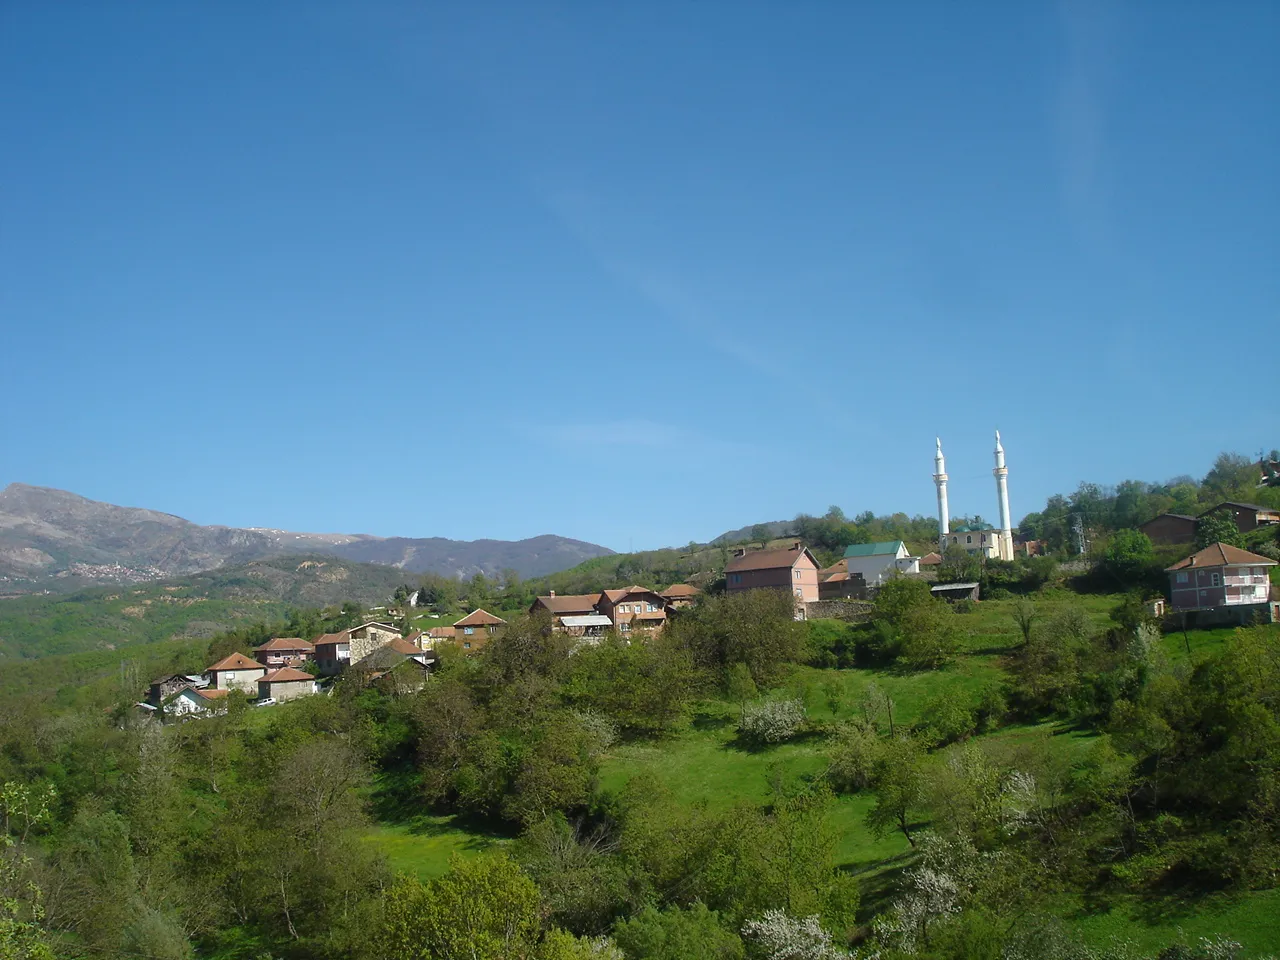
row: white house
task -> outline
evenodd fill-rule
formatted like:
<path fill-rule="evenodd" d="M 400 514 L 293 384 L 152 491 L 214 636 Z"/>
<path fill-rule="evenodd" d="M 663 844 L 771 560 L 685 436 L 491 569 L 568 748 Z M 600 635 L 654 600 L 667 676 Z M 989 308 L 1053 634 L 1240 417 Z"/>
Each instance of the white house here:
<path fill-rule="evenodd" d="M 251 694 L 256 693 L 257 681 L 267 673 L 266 667 L 252 660 L 240 653 L 236 652 L 210 666 L 206 672 L 209 678 L 209 686 L 216 690 L 227 690 L 236 689 Z"/>
<path fill-rule="evenodd" d="M 845 551 L 844 560 L 849 575 L 861 574 L 868 586 L 877 586 L 896 573 L 919 573 L 919 558 L 910 556 L 903 540 L 849 545 Z"/>
<path fill-rule="evenodd" d="M 184 689 L 164 704 L 165 715 L 169 718 L 193 715 L 205 715 L 221 712 L 226 709 L 228 690 L 200 689 L 189 687 Z"/>

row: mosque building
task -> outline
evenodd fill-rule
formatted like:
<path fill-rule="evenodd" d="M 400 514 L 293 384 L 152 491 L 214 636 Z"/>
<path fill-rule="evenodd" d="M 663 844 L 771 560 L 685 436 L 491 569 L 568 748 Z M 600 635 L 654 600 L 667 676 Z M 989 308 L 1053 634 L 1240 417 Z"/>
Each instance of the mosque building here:
<path fill-rule="evenodd" d="M 1007 487 L 1007 469 L 1005 463 L 1005 454 L 998 429 L 996 435 L 994 475 L 996 482 L 1000 526 L 998 530 L 987 523 L 976 529 L 967 524 L 960 524 L 953 530 L 950 525 L 945 462 L 939 437 L 937 441 L 934 481 L 937 488 L 940 553 L 945 554 L 946 548 L 959 545 L 971 554 L 979 554 L 986 558 L 1009 560 L 1014 559 L 1014 550 Z"/>

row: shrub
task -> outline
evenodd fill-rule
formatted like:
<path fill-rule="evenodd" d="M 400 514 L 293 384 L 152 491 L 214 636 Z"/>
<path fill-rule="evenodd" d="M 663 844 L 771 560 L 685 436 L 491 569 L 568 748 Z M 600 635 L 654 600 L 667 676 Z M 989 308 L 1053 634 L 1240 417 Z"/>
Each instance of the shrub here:
<path fill-rule="evenodd" d="M 798 699 L 764 699 L 745 705 L 739 727 L 740 734 L 746 739 L 760 743 L 778 743 L 789 739 L 799 732 L 805 722 L 805 710 L 803 702 Z"/>
<path fill-rule="evenodd" d="M 833 789 L 842 793 L 852 793 L 867 788 L 871 783 L 875 763 L 883 751 L 882 741 L 877 731 L 866 722 L 854 722 L 841 728 L 831 752 L 826 776 Z"/>
<path fill-rule="evenodd" d="M 923 708 L 920 726 L 931 746 L 940 746 L 966 738 L 974 732 L 977 724 L 976 711 L 960 695 L 953 691 L 948 691 L 939 694 L 927 701 Z"/>
<path fill-rule="evenodd" d="M 953 615 L 946 605 L 938 601 L 930 600 L 924 605 L 912 608 L 904 614 L 899 628 L 901 637 L 901 658 L 913 669 L 937 669 L 953 659 L 958 649 L 957 630 Z"/>

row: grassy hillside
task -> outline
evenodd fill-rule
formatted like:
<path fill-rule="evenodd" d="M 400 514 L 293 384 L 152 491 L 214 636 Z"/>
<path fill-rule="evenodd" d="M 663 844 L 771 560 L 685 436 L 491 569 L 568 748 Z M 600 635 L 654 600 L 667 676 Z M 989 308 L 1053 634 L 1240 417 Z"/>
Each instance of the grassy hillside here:
<path fill-rule="evenodd" d="M 0 661 L 100 650 L 180 638 L 205 639 L 237 625 L 279 618 L 289 607 L 321 607 L 349 600 L 366 605 L 385 601 L 405 578 L 403 570 L 323 557 L 281 557 L 143 585 L 85 590 L 68 596 L 30 596 L 0 600 Z"/>

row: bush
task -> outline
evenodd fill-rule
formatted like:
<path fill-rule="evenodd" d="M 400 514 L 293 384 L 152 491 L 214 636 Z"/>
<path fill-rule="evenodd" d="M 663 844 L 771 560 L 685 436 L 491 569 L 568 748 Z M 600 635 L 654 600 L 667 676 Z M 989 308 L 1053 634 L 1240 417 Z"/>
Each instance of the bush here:
<path fill-rule="evenodd" d="M 883 751 L 883 743 L 877 731 L 863 721 L 845 725 L 840 729 L 830 755 L 826 777 L 833 790 L 843 793 L 855 793 L 870 786 L 875 764 Z"/>
<path fill-rule="evenodd" d="M 977 724 L 976 710 L 955 692 L 948 691 L 931 698 L 924 706 L 919 726 L 931 746 L 939 746 L 965 739 L 975 731 Z"/>
<path fill-rule="evenodd" d="M 748 704 L 744 707 L 739 729 L 740 734 L 746 739 L 754 742 L 771 744 L 786 741 L 797 734 L 805 723 L 805 710 L 803 702 L 798 699 L 767 699 Z"/>
<path fill-rule="evenodd" d="M 901 657 L 912 669 L 938 669 L 953 659 L 958 649 L 957 629 L 953 615 L 946 605 L 940 601 L 929 600 L 927 604 L 912 608 L 904 614 L 900 625 Z"/>

